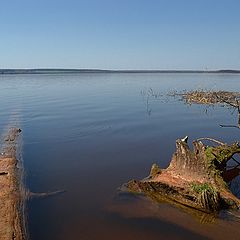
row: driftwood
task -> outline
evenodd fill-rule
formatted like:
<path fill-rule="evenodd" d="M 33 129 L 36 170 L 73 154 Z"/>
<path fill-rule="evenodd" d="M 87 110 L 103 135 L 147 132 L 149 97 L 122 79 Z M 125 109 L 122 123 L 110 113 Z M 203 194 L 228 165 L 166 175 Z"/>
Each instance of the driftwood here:
<path fill-rule="evenodd" d="M 180 96 L 182 100 L 189 104 L 212 104 L 225 103 L 230 105 L 234 107 L 236 107 L 238 106 L 238 102 L 237 102 L 240 97 L 240 93 L 239 92 L 219 91 L 208 91 L 197 90 L 193 91 L 189 91 L 182 93 L 173 93 L 168 95 L 173 96 Z"/>
<path fill-rule="evenodd" d="M 226 106 L 234 110 L 233 113 L 236 109 L 237 111 L 237 116 L 238 116 L 236 125 L 232 125 L 220 124 L 220 127 L 227 127 L 240 129 L 240 94 L 239 92 L 219 91 L 205 91 L 198 90 L 194 91 L 190 91 L 183 93 L 178 93 L 168 94 L 171 96 L 179 96 L 181 100 L 182 100 L 187 104 L 198 104 L 209 105 L 222 104 L 222 106 Z"/>
<path fill-rule="evenodd" d="M 19 142 L 18 138 L 21 131 L 19 128 L 9 128 L 3 138 L 0 142 L 0 239 L 4 239 L 8 240 L 12 239 L 21 240 L 26 239 L 26 234 L 24 212 L 24 208 L 25 204 L 22 198 L 21 199 L 22 187 L 20 179 L 21 171 L 19 167 L 18 155 L 17 153 Z"/>
<path fill-rule="evenodd" d="M 227 182 L 231 180 L 238 175 L 240 170 L 237 168 L 227 170 L 227 162 L 236 154 L 240 153 L 240 146 L 236 143 L 229 145 L 219 142 L 219 145 L 211 147 L 203 144 L 201 140 L 193 142 L 193 150 L 190 149 L 185 139 L 176 140 L 176 151 L 173 156 L 169 166 L 167 169 L 161 169 L 155 164 L 153 165 L 149 176 L 141 181 L 133 180 L 124 185 L 131 193 L 141 193 L 155 200 L 160 201 L 165 200 L 180 204 L 206 212 L 214 212 L 223 209 L 238 209 L 240 205 L 240 200 L 232 194 L 228 187 Z"/>

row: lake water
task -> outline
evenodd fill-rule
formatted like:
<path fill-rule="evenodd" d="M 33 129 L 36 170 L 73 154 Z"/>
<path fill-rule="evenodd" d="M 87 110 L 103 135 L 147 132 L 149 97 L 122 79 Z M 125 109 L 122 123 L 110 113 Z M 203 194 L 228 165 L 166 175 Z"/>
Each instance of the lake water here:
<path fill-rule="evenodd" d="M 0 75 L 0 124 L 1 130 L 12 119 L 18 121 L 23 131 L 23 157 L 26 176 L 26 186 L 33 192 L 45 192 L 59 190 L 67 190 L 64 194 L 42 199 L 33 199 L 27 203 L 30 239 L 37 240 L 76 240 L 102 240 L 180 239 L 240 239 L 240 223 L 236 220 L 218 219 L 202 224 L 203 220 L 191 214 L 166 204 L 157 204 L 144 200 L 118 195 L 118 187 L 132 178 L 141 179 L 148 175 L 152 163 L 156 162 L 163 168 L 167 167 L 175 148 L 175 140 L 188 135 L 191 140 L 202 137 L 212 137 L 227 142 L 231 142 L 239 139 L 239 130 L 232 128 L 220 128 L 218 124 L 236 124 L 236 113 L 231 114 L 231 110 L 221 107 L 209 108 L 199 105 L 187 105 L 177 99 L 166 97 L 166 93 L 176 90 L 181 91 L 185 89 L 204 89 L 240 91 L 240 75 L 228 74 L 92 74 Z M 157 94 L 156 99 L 151 93 Z"/>

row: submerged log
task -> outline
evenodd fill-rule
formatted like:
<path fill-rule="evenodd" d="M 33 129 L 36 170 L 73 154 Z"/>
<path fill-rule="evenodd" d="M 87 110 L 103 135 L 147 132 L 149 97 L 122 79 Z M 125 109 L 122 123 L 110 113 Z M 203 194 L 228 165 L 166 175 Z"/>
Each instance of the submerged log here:
<path fill-rule="evenodd" d="M 179 203 L 208 213 L 227 208 L 237 209 L 240 205 L 240 200 L 232 194 L 228 187 L 227 182 L 230 179 L 231 171 L 236 175 L 237 170 L 233 171 L 226 168 L 228 161 L 232 158 L 234 154 L 240 153 L 240 147 L 237 142 L 231 145 L 223 144 L 212 147 L 204 145 L 201 141 L 193 141 L 193 150 L 190 149 L 185 139 L 176 140 L 176 151 L 173 155 L 172 159 L 168 168 L 164 169 L 160 169 L 156 164 L 153 165 L 149 176 L 141 181 L 132 180 L 125 185 L 130 192 L 144 194 L 155 200 L 160 201 L 165 200 L 176 203 Z"/>
<path fill-rule="evenodd" d="M 26 234 L 24 214 L 24 202 L 21 196 L 22 194 L 21 171 L 19 167 L 20 162 L 18 157 L 17 150 L 19 147 L 19 135 L 21 131 L 19 128 L 14 127 L 6 130 L 8 131 L 4 134 L 3 138 L 4 142 L 0 141 L 0 239 L 9 240 L 15 239 L 16 240 L 21 240 L 26 239 Z"/>
<path fill-rule="evenodd" d="M 63 193 L 66 191 L 58 191 L 43 193 L 33 193 L 27 190 L 23 184 L 22 177 L 23 179 L 23 168 L 20 161 L 18 152 L 21 144 L 19 140 L 20 134 L 22 131 L 20 128 L 12 127 L 6 129 L 6 133 L 2 137 L 0 141 L 0 240 L 13 240 L 11 239 L 19 240 L 28 239 L 27 229 L 26 228 L 25 209 L 25 205 L 26 201 L 35 198 L 44 198 L 58 195 Z"/>

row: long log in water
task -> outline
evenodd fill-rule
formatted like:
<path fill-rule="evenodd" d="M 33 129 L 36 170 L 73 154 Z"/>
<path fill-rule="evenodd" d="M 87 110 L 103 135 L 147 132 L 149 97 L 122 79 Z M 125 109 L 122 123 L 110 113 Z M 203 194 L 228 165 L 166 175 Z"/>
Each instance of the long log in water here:
<path fill-rule="evenodd" d="M 23 197 L 21 185 L 21 171 L 18 166 L 17 152 L 18 146 L 18 138 L 21 131 L 19 128 L 9 128 L 4 136 L 0 152 L 0 239 L 9 240 L 15 239 L 18 240 L 22 240 L 26 238 L 25 231 L 24 220 L 24 216 L 23 212 L 24 210 Z"/>

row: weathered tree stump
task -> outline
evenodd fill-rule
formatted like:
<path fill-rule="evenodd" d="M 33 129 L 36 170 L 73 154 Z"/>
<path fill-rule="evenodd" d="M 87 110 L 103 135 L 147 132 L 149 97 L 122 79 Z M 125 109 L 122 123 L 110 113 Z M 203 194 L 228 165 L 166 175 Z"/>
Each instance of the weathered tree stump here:
<path fill-rule="evenodd" d="M 231 145 L 223 144 L 213 147 L 204 145 L 201 141 L 193 141 L 193 150 L 190 149 L 185 139 L 176 141 L 176 151 L 173 156 L 169 166 L 167 169 L 161 169 L 155 164 L 153 165 L 149 176 L 141 181 L 132 180 L 126 184 L 128 191 L 135 193 L 142 193 L 151 198 L 158 201 L 166 200 L 172 202 L 178 203 L 206 212 L 212 212 L 227 208 L 237 209 L 240 205 L 240 200 L 232 194 L 228 187 L 227 182 L 237 175 L 239 174 L 239 169 L 232 170 L 234 169 L 226 170 L 227 163 L 236 153 L 240 153 L 240 147 L 237 142 Z"/>

